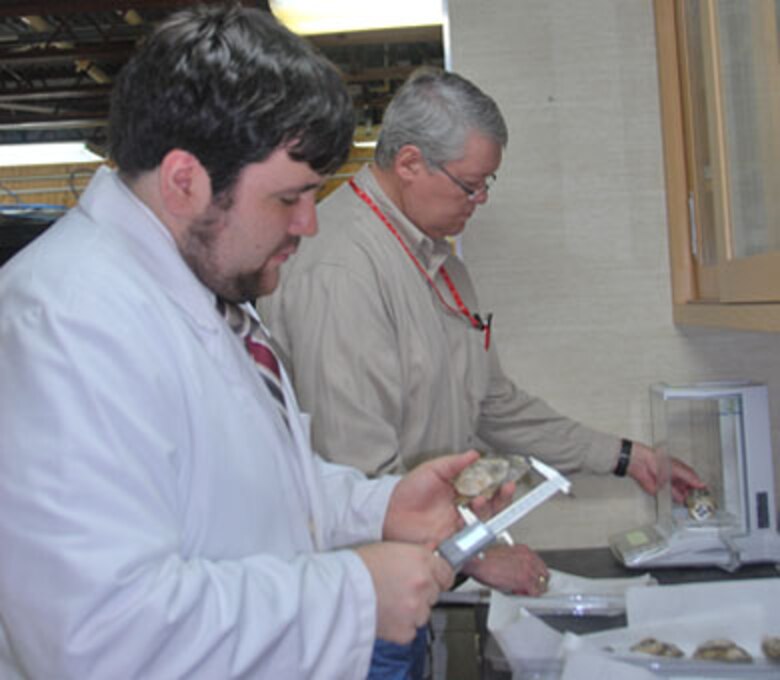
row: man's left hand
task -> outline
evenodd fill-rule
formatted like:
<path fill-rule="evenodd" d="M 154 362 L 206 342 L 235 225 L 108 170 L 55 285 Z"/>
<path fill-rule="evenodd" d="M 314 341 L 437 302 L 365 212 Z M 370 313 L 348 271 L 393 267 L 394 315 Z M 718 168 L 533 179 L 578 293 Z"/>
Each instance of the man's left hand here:
<path fill-rule="evenodd" d="M 519 595 L 540 596 L 546 592 L 550 576 L 550 572 L 538 554 L 525 545 L 503 545 L 497 544 L 488 548 L 481 558 L 473 559 L 464 566 L 463 573 L 486 585 L 504 592 Z"/>
<path fill-rule="evenodd" d="M 633 442 L 630 462 L 627 471 L 628 476 L 632 477 L 646 493 L 656 495 L 661 485 L 663 476 L 658 455 L 654 450 L 638 442 Z M 706 485 L 692 468 L 673 456 L 670 460 L 671 466 L 671 486 L 673 498 L 677 503 L 682 503 L 692 488 L 704 488 Z"/>

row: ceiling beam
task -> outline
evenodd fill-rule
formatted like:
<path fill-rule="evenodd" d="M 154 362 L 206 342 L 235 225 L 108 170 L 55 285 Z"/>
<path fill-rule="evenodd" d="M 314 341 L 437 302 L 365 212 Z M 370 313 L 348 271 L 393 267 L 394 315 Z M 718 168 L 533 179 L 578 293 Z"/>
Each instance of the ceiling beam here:
<path fill-rule="evenodd" d="M 32 15 L 63 15 L 90 12 L 99 12 L 134 9 L 138 10 L 151 9 L 172 9 L 199 4 L 193 0 L 71 0 L 67 2 L 47 0 L 4 0 L 0 5 L 0 17 L 10 17 Z M 268 0 L 241 0 L 241 4 L 268 10 Z M 206 4 L 215 4 L 224 2 L 224 0 L 201 0 Z"/>
<path fill-rule="evenodd" d="M 14 91 L 5 90 L 0 93 L 0 102 L 19 102 L 48 101 L 60 99 L 86 99 L 107 97 L 111 90 L 111 85 L 99 85 L 84 85 L 69 87 L 44 87 L 32 89 L 25 88 Z"/>
<path fill-rule="evenodd" d="M 75 128 L 103 127 L 107 125 L 107 114 L 84 114 L 69 116 L 65 115 L 57 116 L 38 116 L 30 115 L 9 120 L 6 116 L 0 114 L 0 131 L 48 130 Z"/>
<path fill-rule="evenodd" d="M 80 60 L 81 59 L 115 62 L 123 62 L 134 52 L 137 46 L 134 42 L 123 41 L 119 42 L 104 43 L 97 45 L 81 45 L 71 48 L 62 48 L 56 47 L 13 52 L 6 50 L 0 52 L 0 65 L 12 67 L 26 65 L 43 65 Z"/>
<path fill-rule="evenodd" d="M 419 67 L 415 65 L 407 66 L 382 67 L 368 68 L 358 68 L 354 70 L 346 69 L 342 71 L 342 75 L 348 83 L 359 83 L 389 80 L 404 80 Z"/>
<path fill-rule="evenodd" d="M 336 33 L 306 35 L 304 37 L 319 47 L 336 47 L 354 45 L 389 44 L 406 43 L 442 42 L 442 25 L 431 25 L 429 26 L 421 26 L 344 32 Z"/>

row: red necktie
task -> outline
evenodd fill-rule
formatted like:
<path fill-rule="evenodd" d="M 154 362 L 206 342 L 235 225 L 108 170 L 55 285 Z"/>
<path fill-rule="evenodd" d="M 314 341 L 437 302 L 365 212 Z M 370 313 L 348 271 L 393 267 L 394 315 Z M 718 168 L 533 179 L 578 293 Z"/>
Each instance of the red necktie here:
<path fill-rule="evenodd" d="M 260 324 L 249 314 L 240 307 L 232 303 L 219 299 L 217 303 L 218 310 L 226 319 L 231 330 L 242 339 L 249 354 L 253 358 L 257 368 L 267 387 L 277 403 L 280 412 L 289 429 L 289 424 L 282 385 L 279 361 L 271 348 L 267 338 Z"/>

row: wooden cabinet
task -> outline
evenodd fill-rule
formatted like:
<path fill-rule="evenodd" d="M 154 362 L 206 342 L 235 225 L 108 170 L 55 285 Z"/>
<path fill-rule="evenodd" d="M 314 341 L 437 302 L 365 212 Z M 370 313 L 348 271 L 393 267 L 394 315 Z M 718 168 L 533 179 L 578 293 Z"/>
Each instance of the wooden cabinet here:
<path fill-rule="evenodd" d="M 676 323 L 771 331 L 780 331 L 780 39 L 780 0 L 752 0 L 743 3 L 730 0 L 654 0 L 661 104 L 674 313 Z"/>

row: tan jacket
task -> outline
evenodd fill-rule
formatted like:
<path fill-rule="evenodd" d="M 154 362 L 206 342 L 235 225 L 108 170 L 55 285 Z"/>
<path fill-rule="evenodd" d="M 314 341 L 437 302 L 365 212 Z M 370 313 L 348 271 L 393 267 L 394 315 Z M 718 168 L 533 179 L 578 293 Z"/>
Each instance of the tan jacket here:
<path fill-rule="evenodd" d="M 532 454 L 566 472 L 582 469 L 606 474 L 614 468 L 620 440 L 583 426 L 555 412 L 543 401 L 520 390 L 502 371 L 494 343 L 485 351 L 484 334 L 472 327 L 463 315 L 447 309 L 392 233 L 346 183 L 318 206 L 320 235 L 302 242 L 300 251 L 287 265 L 279 292 L 261 303 L 262 315 L 285 354 L 302 408 L 313 415 L 313 447 L 327 458 L 355 466 L 372 475 L 406 470 L 429 458 L 474 447 L 498 453 Z M 438 270 L 444 265 L 469 310 L 481 312 L 468 272 L 446 241 L 433 241 L 417 229 L 385 196 L 367 167 L 355 179 L 389 218 L 450 305 L 457 306 Z"/>

